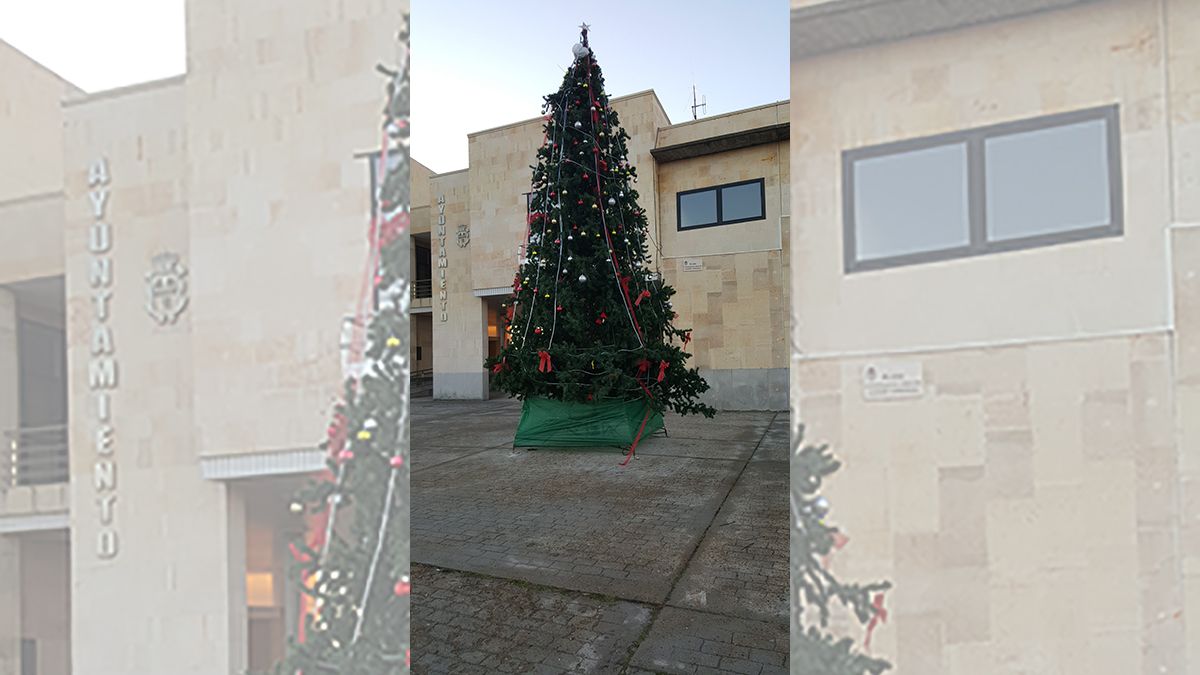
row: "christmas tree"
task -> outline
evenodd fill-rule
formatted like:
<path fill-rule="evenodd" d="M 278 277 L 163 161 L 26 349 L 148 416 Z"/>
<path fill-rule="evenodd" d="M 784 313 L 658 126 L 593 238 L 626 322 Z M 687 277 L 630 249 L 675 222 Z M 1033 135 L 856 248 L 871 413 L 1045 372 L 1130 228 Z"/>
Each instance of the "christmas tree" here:
<path fill-rule="evenodd" d="M 889 663 L 856 650 L 852 638 L 838 639 L 824 631 L 828 624 L 831 606 L 836 601 L 850 610 L 859 623 L 867 626 L 866 648 L 876 626 L 887 617 L 883 602 L 883 592 L 890 588 L 890 582 L 880 582 L 863 585 L 842 583 L 828 569 L 827 558 L 848 541 L 844 534 L 826 521 L 829 510 L 828 501 L 818 493 L 824 480 L 840 468 L 840 462 L 833 457 L 826 446 L 808 446 L 797 452 L 791 463 L 793 490 L 792 500 L 794 527 L 791 550 L 791 574 L 795 604 L 793 611 L 791 665 L 793 672 L 833 675 L 878 675 L 891 667 Z M 800 447 L 804 438 L 801 426 L 793 439 L 794 447 Z"/>
<path fill-rule="evenodd" d="M 629 444 L 631 452 L 640 436 L 662 426 L 661 415 L 667 408 L 683 414 L 713 415 L 715 410 L 698 399 L 709 387 L 696 369 L 685 366 L 691 331 L 675 326 L 671 298 L 675 291 L 650 266 L 649 230 L 645 210 L 638 206 L 637 175 L 628 158 L 628 134 L 624 131 L 605 91 L 603 76 L 588 43 L 586 23 L 559 91 L 544 98 L 544 140 L 532 172 L 525 254 L 514 279 L 513 294 L 503 306 L 506 343 L 498 355 L 484 362 L 493 374 L 493 386 L 526 402 L 516 445 L 582 445 Z"/>
<path fill-rule="evenodd" d="M 292 511 L 305 516 L 310 532 L 291 546 L 303 590 L 301 622 L 284 661 L 275 668 L 280 675 L 337 673 L 343 675 L 383 675 L 409 671 L 409 579 L 407 483 L 409 362 L 408 283 L 409 242 L 405 232 L 409 219 L 409 141 L 408 16 L 398 36 L 402 52 L 398 69 L 379 68 L 389 77 L 379 164 L 380 185 L 368 237 L 371 247 L 345 365 L 347 376 L 343 401 L 339 404 L 322 447 L 329 455 L 327 475 L 306 487 L 292 502 Z"/>

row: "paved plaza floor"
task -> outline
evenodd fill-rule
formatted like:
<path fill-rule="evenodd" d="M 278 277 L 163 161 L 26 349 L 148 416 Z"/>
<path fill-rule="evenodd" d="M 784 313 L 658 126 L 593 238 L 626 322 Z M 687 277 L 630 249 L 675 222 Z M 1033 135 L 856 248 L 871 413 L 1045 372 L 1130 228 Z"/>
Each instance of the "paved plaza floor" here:
<path fill-rule="evenodd" d="M 788 414 L 784 412 L 723 412 L 712 419 L 666 416 L 667 435 L 645 438 L 627 467 L 618 451 L 513 450 L 512 442 L 521 407 L 517 401 L 436 401 L 426 398 L 412 401 L 411 533 L 413 566 L 412 647 L 415 673 L 786 673 L 788 644 Z"/>

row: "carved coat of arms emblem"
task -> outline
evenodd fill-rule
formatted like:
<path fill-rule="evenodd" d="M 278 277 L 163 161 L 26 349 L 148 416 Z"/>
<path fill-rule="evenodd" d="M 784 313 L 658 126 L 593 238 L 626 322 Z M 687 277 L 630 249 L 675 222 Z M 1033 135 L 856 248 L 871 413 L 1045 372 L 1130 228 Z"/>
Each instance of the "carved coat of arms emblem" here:
<path fill-rule="evenodd" d="M 171 253 L 160 253 L 152 258 L 152 268 L 146 275 L 146 309 L 150 316 L 160 325 L 173 324 L 188 303 L 187 272 L 178 255 Z"/>
<path fill-rule="evenodd" d="M 457 236 L 457 240 L 459 248 L 465 248 L 469 243 L 470 238 L 469 227 L 463 223 L 458 226 Z"/>

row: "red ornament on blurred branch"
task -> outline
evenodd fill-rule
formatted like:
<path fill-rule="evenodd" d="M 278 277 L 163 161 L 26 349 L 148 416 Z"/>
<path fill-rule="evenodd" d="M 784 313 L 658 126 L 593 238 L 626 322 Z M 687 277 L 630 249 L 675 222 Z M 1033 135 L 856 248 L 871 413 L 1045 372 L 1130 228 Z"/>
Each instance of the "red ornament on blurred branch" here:
<path fill-rule="evenodd" d="M 411 584 L 410 579 L 407 575 L 402 577 L 395 585 L 394 590 L 395 595 L 400 596 L 408 596 L 411 592 Z"/>
<path fill-rule="evenodd" d="M 410 214 L 406 211 L 402 211 L 393 217 L 384 219 L 380 230 L 379 241 L 381 247 L 385 247 L 389 245 L 394 241 L 405 231 L 409 224 L 410 220 Z"/>

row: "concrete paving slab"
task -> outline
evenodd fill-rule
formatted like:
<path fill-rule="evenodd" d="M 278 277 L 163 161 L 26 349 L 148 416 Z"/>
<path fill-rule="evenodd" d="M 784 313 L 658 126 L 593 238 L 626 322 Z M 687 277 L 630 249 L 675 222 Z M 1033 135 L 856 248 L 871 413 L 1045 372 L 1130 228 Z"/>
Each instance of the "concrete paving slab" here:
<path fill-rule="evenodd" d="M 662 602 L 742 467 L 738 462 L 638 455 L 627 467 L 618 466 L 619 454 L 560 451 L 490 450 L 412 474 L 411 480 L 412 508 L 411 515 L 412 559 L 418 562 L 647 602 Z"/>
<path fill-rule="evenodd" d="M 730 460 L 748 460 L 753 455 L 757 445 L 756 441 L 705 440 L 690 438 L 656 436 L 639 444 L 635 452 L 638 455 L 648 455 Z"/>
<path fill-rule="evenodd" d="M 786 671 L 788 619 L 773 614 L 774 589 L 779 583 L 774 574 L 782 550 L 783 603 L 787 586 L 787 413 L 722 413 L 715 419 L 668 416 L 669 437 L 654 436 L 644 441 L 629 466 L 621 468 L 619 451 L 512 450 L 511 441 L 520 413 L 520 402 L 503 399 L 488 401 L 419 401 L 413 405 L 412 550 L 414 565 L 414 673 L 578 672 L 649 673 L 777 673 Z M 433 578 L 424 562 L 450 569 Z M 719 631 L 733 625 L 728 637 Z"/>
<path fill-rule="evenodd" d="M 788 463 L 760 461 L 749 464 L 717 515 L 674 590 L 669 604 L 678 606 L 758 620 L 787 622 L 789 609 Z"/>
<path fill-rule="evenodd" d="M 786 413 L 780 413 L 770 425 L 761 440 L 756 451 L 752 457 L 752 461 L 790 461 L 790 416 Z"/>
<path fill-rule="evenodd" d="M 749 441 L 756 442 L 761 439 L 777 412 L 720 412 L 712 419 L 694 415 L 682 416 L 671 413 L 664 415 L 664 422 L 670 436 L 676 438 L 683 438 L 715 440 Z"/>

